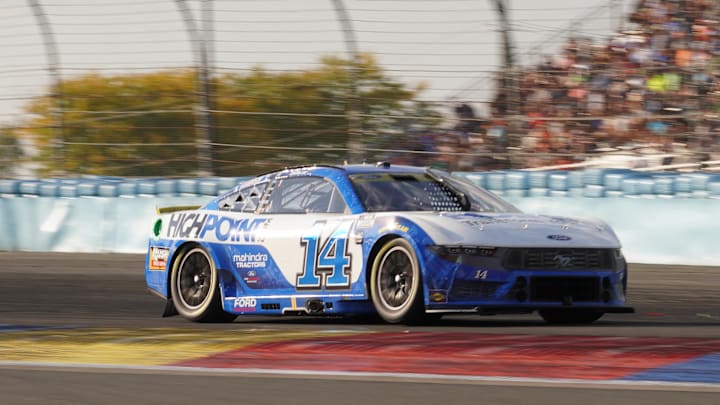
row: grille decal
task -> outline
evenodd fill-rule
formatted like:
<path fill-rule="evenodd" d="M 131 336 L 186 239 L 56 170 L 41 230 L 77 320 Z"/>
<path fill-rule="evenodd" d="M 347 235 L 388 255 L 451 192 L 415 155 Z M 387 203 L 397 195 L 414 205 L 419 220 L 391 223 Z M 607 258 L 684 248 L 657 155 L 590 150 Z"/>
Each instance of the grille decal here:
<path fill-rule="evenodd" d="M 588 270 L 613 268 L 613 249 L 595 249 L 573 248 L 569 249 L 547 248 L 512 248 L 508 250 L 503 263 L 506 269 L 560 269 L 564 270 L 575 269 L 584 269 Z"/>

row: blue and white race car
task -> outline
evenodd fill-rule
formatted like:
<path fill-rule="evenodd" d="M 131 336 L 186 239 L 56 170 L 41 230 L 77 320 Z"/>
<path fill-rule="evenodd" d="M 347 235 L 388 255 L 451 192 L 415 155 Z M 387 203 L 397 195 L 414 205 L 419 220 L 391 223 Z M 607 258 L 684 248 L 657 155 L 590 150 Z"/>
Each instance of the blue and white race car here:
<path fill-rule="evenodd" d="M 318 315 L 375 314 L 390 323 L 412 323 L 450 313 L 504 314 L 537 312 L 549 323 L 592 323 L 605 313 L 633 312 L 626 304 L 627 268 L 618 239 L 609 226 L 600 221 L 523 214 L 512 205 L 469 182 L 434 169 L 382 164 L 374 165 L 312 166 L 280 170 L 250 179 L 201 207 L 172 207 L 161 209 L 150 239 L 146 261 L 146 281 L 149 289 L 167 300 L 166 314 L 178 313 L 191 321 L 231 321 L 239 315 L 303 314 Z"/>

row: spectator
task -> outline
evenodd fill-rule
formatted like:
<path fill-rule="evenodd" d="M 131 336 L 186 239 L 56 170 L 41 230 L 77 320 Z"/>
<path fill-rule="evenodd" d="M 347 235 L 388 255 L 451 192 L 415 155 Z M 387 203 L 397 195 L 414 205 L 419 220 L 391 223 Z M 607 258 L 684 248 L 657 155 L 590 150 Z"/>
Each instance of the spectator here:
<path fill-rule="evenodd" d="M 493 105 L 493 116 L 484 130 L 488 145 L 507 145 L 509 126 L 500 119 L 514 109 L 526 117 L 519 131 L 523 138 L 517 146 L 533 158 L 526 163 L 533 166 L 581 160 L 583 154 L 600 145 L 611 147 L 649 143 L 660 145 L 668 151 L 675 144 L 684 144 L 692 148 L 718 150 L 720 124 L 702 119 L 720 109 L 720 66 L 712 62 L 720 57 L 720 2 L 712 0 L 639 0 L 634 11 L 629 17 L 633 29 L 619 33 L 609 40 L 597 43 L 582 37 L 569 38 L 559 54 L 545 59 L 535 68 L 524 70 L 519 76 L 519 98 L 512 100 L 502 85 L 508 83 L 504 77 Z M 458 117 L 474 118 L 474 114 L 460 106 L 456 110 Z M 520 105 L 508 107 L 513 100 Z M 565 154 L 559 160 L 556 154 Z"/>

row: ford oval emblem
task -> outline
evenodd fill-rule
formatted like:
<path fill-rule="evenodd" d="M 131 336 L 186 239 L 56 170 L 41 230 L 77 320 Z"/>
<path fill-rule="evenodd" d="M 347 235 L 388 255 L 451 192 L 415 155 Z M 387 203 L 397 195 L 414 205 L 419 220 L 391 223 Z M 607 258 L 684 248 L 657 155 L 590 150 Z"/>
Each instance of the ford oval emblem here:
<path fill-rule="evenodd" d="M 566 241 L 571 239 L 572 238 L 566 235 L 548 235 L 547 238 L 552 240 L 561 241 Z"/>

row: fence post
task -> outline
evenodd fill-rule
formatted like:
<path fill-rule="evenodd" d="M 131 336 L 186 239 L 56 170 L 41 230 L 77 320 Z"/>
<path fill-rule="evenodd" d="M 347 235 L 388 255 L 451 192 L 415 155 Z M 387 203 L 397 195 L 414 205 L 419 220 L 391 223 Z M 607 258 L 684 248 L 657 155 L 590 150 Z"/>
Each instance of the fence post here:
<path fill-rule="evenodd" d="M 38 0 L 28 0 L 28 3 L 34 15 L 42 35 L 47 57 L 48 69 L 51 79 L 51 92 L 50 96 L 53 101 L 53 106 L 51 112 L 53 119 L 53 130 L 54 134 L 53 141 L 55 164 L 53 171 L 54 175 L 63 175 L 65 172 L 65 158 L 64 148 L 65 144 L 64 117 L 62 82 L 60 70 L 60 59 L 54 34 L 51 26 L 42 6 Z"/>
<path fill-rule="evenodd" d="M 508 141 L 507 146 L 514 147 L 505 151 L 510 152 L 510 158 L 511 164 L 515 160 L 513 155 L 520 143 L 522 135 L 520 127 L 522 123 L 521 116 L 522 110 L 520 106 L 521 101 L 519 91 L 519 72 L 516 66 L 514 58 L 514 47 L 511 35 L 511 26 L 509 22 L 508 13 L 505 0 L 493 0 L 498 16 L 499 23 L 502 36 L 503 58 L 502 88 L 499 90 L 505 93 L 505 101 L 504 112 L 508 122 Z"/>
<path fill-rule="evenodd" d="M 355 34 L 352 23 L 342 0 L 332 0 L 333 5 L 337 14 L 341 25 L 345 43 L 350 58 L 349 77 L 349 96 L 346 102 L 346 114 L 348 125 L 348 139 L 347 146 L 349 150 L 349 161 L 352 163 L 361 163 L 365 156 L 365 149 L 362 137 L 363 134 L 360 99 L 357 86 L 359 65 L 360 61 Z"/>
<path fill-rule="evenodd" d="M 208 48 L 208 29 L 213 29 L 210 21 L 203 21 L 202 34 L 196 24 L 192 12 L 188 6 L 186 0 L 174 0 L 186 26 L 194 55 L 196 75 L 196 100 L 194 104 L 196 138 L 198 158 L 198 176 L 209 176 L 213 174 L 211 112 L 211 94 Z M 203 0 L 202 18 L 212 18 L 211 0 Z"/>

